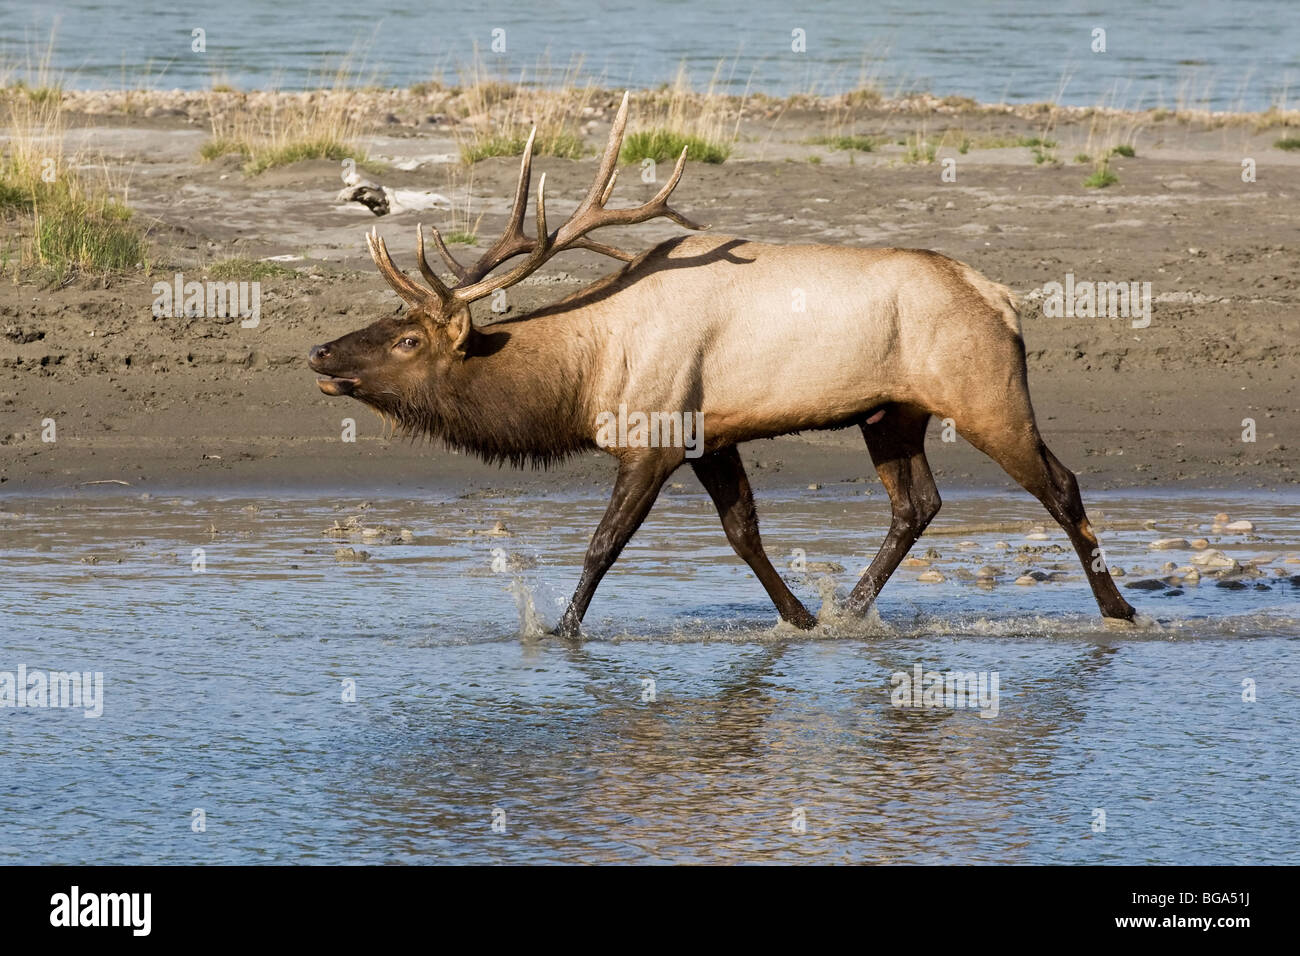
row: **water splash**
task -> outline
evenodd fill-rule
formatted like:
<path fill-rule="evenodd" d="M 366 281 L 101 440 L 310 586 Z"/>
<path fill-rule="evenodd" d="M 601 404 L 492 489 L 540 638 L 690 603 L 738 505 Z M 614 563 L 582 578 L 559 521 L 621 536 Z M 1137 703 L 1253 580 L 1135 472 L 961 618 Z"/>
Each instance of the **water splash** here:
<path fill-rule="evenodd" d="M 546 636 L 548 630 L 536 609 L 534 592 L 521 577 L 515 577 L 506 589 L 514 598 L 519 621 L 519 635 L 523 638 L 538 638 Z"/>

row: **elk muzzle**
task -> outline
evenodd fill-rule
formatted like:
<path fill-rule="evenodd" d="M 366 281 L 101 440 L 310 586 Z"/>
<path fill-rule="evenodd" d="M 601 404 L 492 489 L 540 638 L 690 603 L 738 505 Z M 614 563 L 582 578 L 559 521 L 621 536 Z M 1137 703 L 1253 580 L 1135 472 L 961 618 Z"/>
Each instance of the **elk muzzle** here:
<path fill-rule="evenodd" d="M 308 364 L 313 370 L 327 376 L 316 381 L 322 393 L 333 396 L 350 395 L 360 383 L 360 379 L 350 376 L 336 374 L 339 370 L 334 364 L 334 356 L 330 344 L 313 346 L 309 351 Z"/>

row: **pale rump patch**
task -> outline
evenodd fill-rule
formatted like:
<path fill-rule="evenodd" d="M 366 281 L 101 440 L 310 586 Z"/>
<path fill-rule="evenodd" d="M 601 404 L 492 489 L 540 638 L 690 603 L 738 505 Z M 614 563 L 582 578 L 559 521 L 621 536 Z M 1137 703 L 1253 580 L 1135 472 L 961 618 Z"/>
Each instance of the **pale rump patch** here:
<path fill-rule="evenodd" d="M 865 423 L 869 425 L 874 424 L 882 420 L 885 415 L 885 409 L 882 408 L 870 416 Z"/>

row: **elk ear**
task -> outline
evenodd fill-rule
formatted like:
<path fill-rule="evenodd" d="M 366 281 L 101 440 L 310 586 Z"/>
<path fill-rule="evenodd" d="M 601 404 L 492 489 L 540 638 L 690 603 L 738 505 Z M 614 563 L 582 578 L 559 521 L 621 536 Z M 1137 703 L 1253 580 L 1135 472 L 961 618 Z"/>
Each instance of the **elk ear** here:
<path fill-rule="evenodd" d="M 449 317 L 446 326 L 446 333 L 452 341 L 452 350 L 463 358 L 468 355 L 469 342 L 473 329 L 469 305 L 463 305 Z"/>

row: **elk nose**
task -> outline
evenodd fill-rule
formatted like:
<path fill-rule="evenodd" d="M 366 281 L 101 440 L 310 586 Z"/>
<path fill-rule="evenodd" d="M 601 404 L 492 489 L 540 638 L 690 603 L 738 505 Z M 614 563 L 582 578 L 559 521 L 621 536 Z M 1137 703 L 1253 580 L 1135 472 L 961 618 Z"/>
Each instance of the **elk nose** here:
<path fill-rule="evenodd" d="M 309 350 L 309 363 L 314 366 L 326 360 L 330 355 L 330 349 L 328 345 L 316 345 Z"/>

